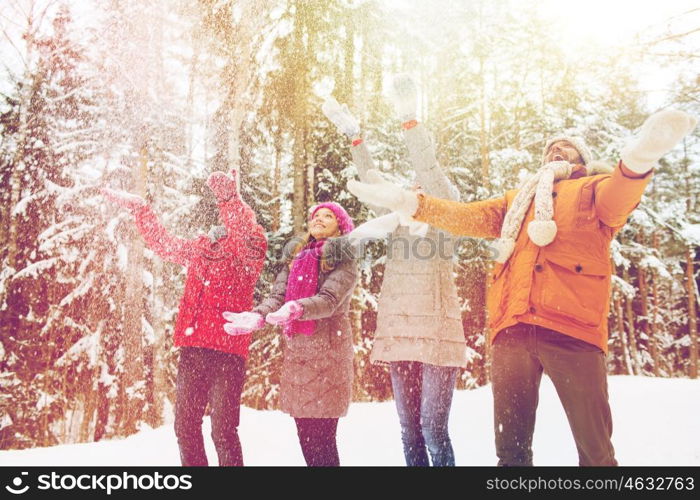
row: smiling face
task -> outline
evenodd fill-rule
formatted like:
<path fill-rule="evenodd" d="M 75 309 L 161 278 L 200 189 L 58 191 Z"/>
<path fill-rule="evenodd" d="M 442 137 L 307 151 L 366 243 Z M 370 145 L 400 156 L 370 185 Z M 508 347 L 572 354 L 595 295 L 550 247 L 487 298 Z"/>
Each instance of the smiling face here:
<path fill-rule="evenodd" d="M 549 148 L 545 157 L 545 164 L 554 161 L 566 161 L 572 164 L 583 164 L 583 159 L 575 147 L 569 142 L 565 140 L 561 140 L 553 143 Z"/>
<path fill-rule="evenodd" d="M 338 222 L 334 213 L 329 209 L 324 207 L 316 211 L 309 223 L 309 233 L 316 239 L 320 239 L 339 235 L 340 233 Z"/>

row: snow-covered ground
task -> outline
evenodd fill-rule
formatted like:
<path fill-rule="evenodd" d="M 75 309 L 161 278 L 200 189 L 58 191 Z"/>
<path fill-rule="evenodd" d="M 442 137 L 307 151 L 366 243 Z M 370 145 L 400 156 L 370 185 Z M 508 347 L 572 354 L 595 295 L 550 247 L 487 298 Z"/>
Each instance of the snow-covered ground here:
<path fill-rule="evenodd" d="M 615 376 L 609 378 L 609 389 L 614 421 L 613 441 L 620 465 L 700 465 L 700 380 Z M 128 465 L 157 466 L 179 465 L 178 450 L 171 424 L 157 429 L 148 429 L 126 439 L 16 451 L 0 451 L 0 465 L 87 466 L 124 466 Z M 340 420 L 338 441 L 341 463 L 345 465 L 404 465 L 398 421 L 393 401 L 383 403 L 357 403 L 352 405 L 348 416 Z M 451 414 L 450 429 L 458 465 L 494 465 L 496 461 L 493 442 L 491 388 L 483 387 L 474 391 L 456 391 Z M 282 412 L 260 411 L 242 408 L 240 431 L 246 465 L 305 465 L 297 442 L 293 420 Z M 537 422 L 533 445 L 536 465 L 577 465 L 577 456 L 566 418 L 553 386 L 547 377 L 543 377 Z M 209 421 L 205 418 L 205 434 L 210 462 L 216 464 L 216 454 L 209 436 Z"/>

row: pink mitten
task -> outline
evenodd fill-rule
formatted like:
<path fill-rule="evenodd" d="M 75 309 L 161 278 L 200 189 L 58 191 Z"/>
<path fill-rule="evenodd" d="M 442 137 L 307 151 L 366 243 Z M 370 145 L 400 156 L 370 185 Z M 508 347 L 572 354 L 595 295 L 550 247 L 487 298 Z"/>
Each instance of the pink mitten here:
<path fill-rule="evenodd" d="M 239 313 L 225 312 L 221 315 L 229 322 L 224 325 L 224 329 L 228 335 L 242 335 L 250 333 L 264 326 L 264 320 L 261 314 L 252 312 L 243 312 Z"/>
<path fill-rule="evenodd" d="M 279 310 L 269 313 L 264 319 L 269 323 L 275 325 L 281 325 L 295 320 L 303 315 L 303 306 L 295 301 L 289 301 L 282 306 Z"/>

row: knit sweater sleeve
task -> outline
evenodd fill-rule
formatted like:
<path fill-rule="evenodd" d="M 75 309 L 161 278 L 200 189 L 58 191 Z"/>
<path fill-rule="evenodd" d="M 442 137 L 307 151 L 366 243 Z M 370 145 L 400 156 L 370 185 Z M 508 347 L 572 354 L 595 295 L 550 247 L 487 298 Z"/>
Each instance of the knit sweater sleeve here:
<path fill-rule="evenodd" d="M 498 238 L 507 210 L 506 196 L 482 201 L 465 203 L 437 198 L 422 194 L 418 194 L 419 206 L 413 218 L 418 221 L 427 223 L 456 235 L 484 238 Z"/>
<path fill-rule="evenodd" d="M 426 128 L 421 122 L 415 126 L 404 131 L 404 135 L 412 165 L 416 173 L 416 178 L 425 192 L 435 197 L 459 201 L 459 192 L 449 179 L 437 161 L 435 148 Z"/>

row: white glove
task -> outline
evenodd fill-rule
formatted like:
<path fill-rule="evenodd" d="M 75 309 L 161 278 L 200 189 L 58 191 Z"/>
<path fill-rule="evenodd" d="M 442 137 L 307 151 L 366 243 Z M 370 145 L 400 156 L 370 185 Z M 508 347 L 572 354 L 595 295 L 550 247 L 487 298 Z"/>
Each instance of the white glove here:
<path fill-rule="evenodd" d="M 265 321 L 262 315 L 258 313 L 248 311 L 239 313 L 227 312 L 222 313 L 222 316 L 229 322 L 224 325 L 224 329 L 228 335 L 242 335 L 250 333 L 264 326 Z"/>
<path fill-rule="evenodd" d="M 369 239 L 377 239 L 384 238 L 395 230 L 401 224 L 401 218 L 398 212 L 392 212 L 385 215 L 368 221 L 360 225 L 347 235 L 351 244 L 356 246 Z M 411 220 L 406 224 L 402 224 L 408 226 L 410 234 L 425 237 L 430 226 L 426 223 Z"/>
<path fill-rule="evenodd" d="M 682 111 L 670 109 L 666 109 L 653 114 L 646 119 L 639 132 L 623 148 L 620 155 L 623 163 L 626 167 L 638 174 L 644 174 L 656 166 L 658 160 L 675 146 L 679 141 L 693 130 L 697 124 L 697 119 Z"/>
<path fill-rule="evenodd" d="M 417 87 L 413 79 L 408 74 L 399 74 L 394 76 L 391 87 L 390 98 L 398 116 L 402 122 L 407 122 L 416 118 L 417 96 Z"/>
<path fill-rule="evenodd" d="M 348 181 L 347 186 L 348 190 L 362 202 L 386 208 L 399 214 L 400 224 L 407 225 L 412 221 L 412 217 L 415 213 L 418 207 L 418 198 L 417 193 L 407 190 L 401 188 L 394 183 L 383 178 L 379 172 L 375 170 L 369 170 L 367 176 L 370 182 L 365 183 L 354 180 Z"/>
<path fill-rule="evenodd" d="M 368 221 L 357 227 L 347 235 L 351 244 L 356 245 L 367 239 L 375 239 L 384 238 L 398 227 L 399 223 L 399 214 L 394 212 L 387 214 Z"/>
<path fill-rule="evenodd" d="M 339 131 L 351 138 L 359 136 L 360 132 L 360 126 L 358 121 L 349 110 L 346 104 L 340 105 L 334 97 L 329 97 L 322 106 L 322 111 L 327 118 L 337 127 Z"/>

